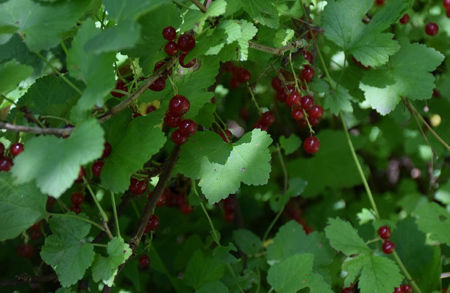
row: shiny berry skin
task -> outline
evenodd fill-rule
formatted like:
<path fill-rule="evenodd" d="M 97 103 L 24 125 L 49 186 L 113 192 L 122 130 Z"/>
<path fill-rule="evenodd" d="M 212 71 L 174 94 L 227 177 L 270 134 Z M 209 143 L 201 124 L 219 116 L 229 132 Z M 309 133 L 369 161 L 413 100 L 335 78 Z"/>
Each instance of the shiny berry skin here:
<path fill-rule="evenodd" d="M 176 29 L 174 27 L 170 26 L 166 27 L 162 30 L 162 32 L 163 38 L 169 41 L 172 41 L 176 39 Z"/>
<path fill-rule="evenodd" d="M 410 20 L 410 16 L 408 14 L 404 14 L 400 19 L 399 22 L 402 24 L 407 24 Z"/>
<path fill-rule="evenodd" d="M 309 82 L 313 80 L 315 72 L 313 68 L 311 66 L 307 65 L 305 65 L 304 68 L 301 73 L 301 77 L 304 81 Z"/>
<path fill-rule="evenodd" d="M 246 69 L 241 67 L 236 67 L 233 73 L 240 82 L 243 83 L 250 81 L 251 77 L 251 73 Z"/>
<path fill-rule="evenodd" d="M 385 1 L 386 0 L 375 0 L 376 5 L 380 6 L 384 5 Z"/>
<path fill-rule="evenodd" d="M 320 148 L 320 143 L 319 139 L 314 136 L 309 136 L 311 137 L 306 138 L 303 144 L 303 148 L 307 154 L 315 154 Z"/>
<path fill-rule="evenodd" d="M 146 226 L 145 231 L 147 233 L 148 233 L 152 231 L 156 231 L 160 225 L 160 221 L 159 217 L 153 214 L 154 215 L 151 215 Z"/>
<path fill-rule="evenodd" d="M 378 230 L 377 232 L 380 237 L 385 240 L 390 238 L 391 234 L 390 228 L 387 226 L 381 226 Z"/>
<path fill-rule="evenodd" d="M 130 184 L 129 188 L 130 192 L 137 195 L 145 193 L 146 190 L 148 186 L 148 181 L 144 180 L 138 180 L 134 178 L 131 178 L 130 180 Z"/>
<path fill-rule="evenodd" d="M 352 287 L 345 287 L 347 288 L 342 288 L 341 293 L 353 293 L 354 291 Z"/>
<path fill-rule="evenodd" d="M 160 77 L 152 83 L 149 87 L 150 90 L 160 92 L 158 91 L 162 91 L 165 87 L 166 83 L 164 78 Z"/>
<path fill-rule="evenodd" d="M 179 129 L 182 135 L 186 137 L 190 137 L 191 136 L 195 133 L 197 129 L 197 125 L 196 124 L 193 120 L 187 119 L 180 121 L 179 125 Z"/>
<path fill-rule="evenodd" d="M 282 92 L 283 90 L 283 85 L 281 79 L 277 78 L 279 77 L 274 77 L 271 82 L 272 88 L 277 92 Z"/>
<path fill-rule="evenodd" d="M 395 249 L 395 244 L 392 242 L 388 240 L 385 240 L 382 245 L 382 249 L 385 254 L 391 254 Z"/>
<path fill-rule="evenodd" d="M 304 114 L 302 109 L 296 108 L 298 109 L 293 109 L 291 113 L 292 118 L 295 120 L 301 120 L 305 118 Z"/>
<path fill-rule="evenodd" d="M 432 36 L 436 35 L 439 31 L 439 27 L 436 23 L 432 22 L 429 22 L 425 27 L 425 31 L 427 35 Z"/>
<path fill-rule="evenodd" d="M 126 92 L 128 92 L 128 87 L 127 87 L 125 82 L 120 79 L 119 78 L 116 82 L 115 89 L 120 90 Z M 121 97 L 125 96 L 125 94 L 113 91 L 111 91 L 111 95 L 117 98 L 121 98 Z"/>
<path fill-rule="evenodd" d="M 85 199 L 83 194 L 79 192 L 76 192 L 71 195 L 71 201 L 74 205 L 79 206 L 83 203 Z"/>
<path fill-rule="evenodd" d="M 186 58 L 187 53 L 182 53 L 179 57 L 179 62 L 182 67 L 186 68 L 190 68 L 194 66 L 196 62 L 196 58 L 195 58 L 191 60 L 187 63 L 184 62 L 185 56 Z"/>
<path fill-rule="evenodd" d="M 313 62 L 313 56 L 311 52 L 305 50 L 301 52 L 303 53 L 302 54 L 306 61 L 307 60 L 311 65 Z"/>
<path fill-rule="evenodd" d="M 107 142 L 105 142 L 104 145 L 104 149 L 102 155 L 102 157 L 100 158 L 104 159 L 108 157 L 111 153 L 112 149 L 111 145 Z"/>
<path fill-rule="evenodd" d="M 148 256 L 144 254 L 145 255 L 140 255 L 138 259 L 139 264 L 139 268 L 142 270 L 144 270 L 148 268 L 150 264 L 150 260 Z"/>
<path fill-rule="evenodd" d="M 308 120 L 311 126 L 313 126 L 313 127 L 318 125 L 320 122 L 320 118 L 309 118 Z"/>
<path fill-rule="evenodd" d="M 176 55 L 178 53 L 178 49 L 177 45 L 174 41 L 171 41 L 167 42 L 164 48 L 164 52 L 165 51 L 167 55 L 172 56 Z"/>
<path fill-rule="evenodd" d="M 24 147 L 22 143 L 15 143 L 10 146 L 10 152 L 12 156 L 16 156 L 20 154 L 22 151 L 23 153 Z"/>
<path fill-rule="evenodd" d="M 192 206 L 188 205 L 190 204 L 184 203 L 180 205 L 179 208 L 181 212 L 181 213 L 186 214 L 190 214 L 193 210 Z"/>
<path fill-rule="evenodd" d="M 412 287 L 410 285 L 406 284 L 404 286 L 403 284 L 400 288 L 402 289 L 404 293 L 411 293 L 412 291 Z"/>
<path fill-rule="evenodd" d="M 314 104 L 314 101 L 312 97 L 308 95 L 307 95 L 301 98 L 301 107 L 307 111 L 312 108 L 313 108 Z"/>
<path fill-rule="evenodd" d="M 404 292 L 401 287 L 395 287 L 393 293 L 404 293 Z"/>
<path fill-rule="evenodd" d="M 174 128 L 178 127 L 178 125 L 180 122 L 181 121 L 181 117 L 180 116 L 176 116 L 172 114 L 169 112 L 167 112 L 164 118 L 164 123 L 168 126 Z"/>
<path fill-rule="evenodd" d="M 173 115 L 177 116 L 181 116 L 189 111 L 190 107 L 190 103 L 188 99 L 185 97 L 181 95 L 176 95 L 170 100 L 169 107 L 169 112 Z"/>
<path fill-rule="evenodd" d="M 294 85 L 287 85 L 285 92 L 287 96 L 288 95 L 295 91 L 296 91 L 296 89 Z"/>
<path fill-rule="evenodd" d="M 99 161 L 94 162 L 92 166 L 92 172 L 94 176 L 99 177 L 101 173 L 101 171 L 104 165 L 104 162 L 101 160 L 97 160 Z"/>
<path fill-rule="evenodd" d="M 3 156 L 5 149 L 5 148 L 4 144 L 0 142 L 0 157 Z"/>
<path fill-rule="evenodd" d="M 32 245 L 25 243 L 23 243 L 18 247 L 17 251 L 19 255 L 25 258 L 30 258 L 32 257 L 34 253 L 34 249 Z"/>
<path fill-rule="evenodd" d="M 0 160 L 0 171 L 4 171 L 6 172 L 10 171 L 10 170 L 13 165 L 13 163 L 11 159 L 6 157 L 1 157 Z"/>
<path fill-rule="evenodd" d="M 233 135 L 231 131 L 227 129 L 223 131 L 219 131 L 219 135 L 222 137 L 223 141 L 227 143 L 232 141 Z M 224 136 L 226 135 L 227 137 Z"/>
<path fill-rule="evenodd" d="M 286 103 L 289 107 L 293 107 L 300 106 L 301 102 L 301 95 L 296 91 L 294 91 L 288 95 L 286 99 Z"/>
<path fill-rule="evenodd" d="M 78 214 L 82 212 L 82 211 L 81 207 L 76 205 L 72 205 L 70 209 L 70 210 L 76 214 Z"/>
<path fill-rule="evenodd" d="M 157 110 L 157 108 L 153 105 L 151 105 L 147 107 L 146 110 L 146 114 L 148 114 L 152 112 Z"/>
<path fill-rule="evenodd" d="M 312 118 L 319 119 L 323 116 L 323 108 L 319 105 L 315 105 L 307 111 L 308 117 Z"/>
<path fill-rule="evenodd" d="M 450 0 L 443 0 L 442 3 L 443 7 L 447 9 L 448 11 L 450 8 Z"/>
<path fill-rule="evenodd" d="M 272 111 L 268 111 L 264 113 L 263 113 L 260 118 L 259 121 L 261 124 L 268 127 L 274 123 L 276 119 L 275 115 Z"/>
<path fill-rule="evenodd" d="M 183 135 L 179 129 L 177 129 L 172 133 L 171 138 L 172 140 L 175 144 L 180 145 L 184 144 L 187 141 L 187 137 Z"/>
<path fill-rule="evenodd" d="M 192 50 L 195 46 L 195 39 L 192 35 L 184 33 L 178 39 L 177 44 L 179 49 L 184 52 L 188 52 Z"/>

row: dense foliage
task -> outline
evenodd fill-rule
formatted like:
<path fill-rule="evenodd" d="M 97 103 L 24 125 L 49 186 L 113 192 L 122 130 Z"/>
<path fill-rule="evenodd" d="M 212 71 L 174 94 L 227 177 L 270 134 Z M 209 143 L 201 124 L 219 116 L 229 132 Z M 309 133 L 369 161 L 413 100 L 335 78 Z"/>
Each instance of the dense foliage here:
<path fill-rule="evenodd" d="M 205 0 L 0 0 L 0 142 L 0 291 L 77 292 L 277 292 L 446 293 L 450 278 L 450 187 L 450 0 Z"/>

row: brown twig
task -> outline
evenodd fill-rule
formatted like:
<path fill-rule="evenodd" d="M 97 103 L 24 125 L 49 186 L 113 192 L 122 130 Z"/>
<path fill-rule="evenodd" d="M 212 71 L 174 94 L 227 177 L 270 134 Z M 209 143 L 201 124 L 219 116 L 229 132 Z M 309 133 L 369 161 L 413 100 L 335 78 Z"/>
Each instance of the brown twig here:
<path fill-rule="evenodd" d="M 14 132 L 25 132 L 35 134 L 47 135 L 66 136 L 70 135 L 73 129 L 73 127 L 63 128 L 47 128 L 35 127 L 31 126 L 17 125 L 1 121 L 0 122 L 0 129 L 3 129 L 8 130 Z"/>
<path fill-rule="evenodd" d="M 201 12 L 206 13 L 207 10 L 206 7 L 197 0 L 191 0 L 192 3 L 198 7 Z"/>
<path fill-rule="evenodd" d="M 27 284 L 32 288 L 38 288 L 43 283 L 56 281 L 57 277 L 55 273 L 52 274 L 43 276 L 32 277 L 27 274 L 21 274 L 16 276 L 15 279 L 7 280 L 1 280 L 0 283 L 0 287 L 16 287 L 21 284 Z"/>
<path fill-rule="evenodd" d="M 267 46 L 251 41 L 249 41 L 249 47 L 263 52 L 275 55 L 283 55 L 284 53 L 293 49 L 304 47 L 306 45 L 306 41 L 304 40 L 299 40 L 295 41 L 290 44 L 279 48 L 274 48 Z"/>

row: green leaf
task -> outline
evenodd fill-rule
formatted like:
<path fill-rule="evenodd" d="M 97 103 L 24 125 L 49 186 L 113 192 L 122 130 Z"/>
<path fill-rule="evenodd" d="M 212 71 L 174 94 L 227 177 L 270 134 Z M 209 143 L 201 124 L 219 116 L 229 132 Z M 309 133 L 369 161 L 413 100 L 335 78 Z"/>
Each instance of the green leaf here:
<path fill-rule="evenodd" d="M 103 281 L 106 285 L 111 287 L 113 286 L 113 282 L 118 270 L 118 267 L 126 261 L 131 255 L 132 251 L 128 244 L 126 244 L 122 238 L 115 237 L 108 242 L 107 249 L 108 257 L 101 256 L 97 254 L 92 269 L 92 277 L 95 282 Z"/>
<path fill-rule="evenodd" d="M 311 84 L 311 89 L 321 96 L 324 95 L 324 109 L 330 112 L 335 115 L 337 115 L 341 112 L 352 112 L 353 108 L 351 102 L 353 98 L 347 89 L 341 85 L 333 81 L 333 88 L 330 87 L 328 82 L 320 79 L 314 79 Z"/>
<path fill-rule="evenodd" d="M 420 230 L 425 233 L 429 233 L 431 239 L 450 245 L 450 213 L 444 208 L 435 203 L 431 203 L 427 202 L 421 204 L 416 208 L 415 213 L 417 217 L 416 222 Z"/>
<path fill-rule="evenodd" d="M 259 237 L 252 232 L 248 230 L 243 229 L 239 229 L 234 231 L 233 232 L 233 237 L 234 241 L 241 251 L 247 255 L 257 254 L 262 247 L 262 243 Z"/>
<path fill-rule="evenodd" d="M 186 270 L 184 275 L 184 279 L 186 283 L 196 289 L 200 288 L 206 284 L 217 281 L 221 279 L 225 272 L 225 264 L 221 262 L 214 258 L 206 256 L 198 249 L 193 255 L 187 265 Z"/>
<path fill-rule="evenodd" d="M 53 268 L 58 276 L 59 281 L 63 287 L 68 287 L 74 284 L 82 278 L 85 272 L 90 266 L 94 259 L 94 249 L 92 244 L 85 238 L 89 233 L 91 225 L 78 219 L 66 216 L 53 217 L 49 220 L 50 228 L 52 234 L 46 238 L 40 254 L 43 260 Z"/>
<path fill-rule="evenodd" d="M 15 60 L 11 60 L 0 64 L 0 77 L 1 75 L 0 84 L 0 94 L 6 94 L 16 88 L 20 82 L 30 76 L 33 72 L 33 68 L 29 66 L 21 64 Z"/>
<path fill-rule="evenodd" d="M 334 219 L 330 218 L 328 222 L 329 224 L 325 229 L 325 233 L 327 237 L 330 241 L 331 246 L 337 250 L 342 252 L 347 255 L 357 254 L 362 253 L 366 253 L 370 252 L 370 250 L 363 240 L 358 234 L 351 224 L 338 218 Z"/>
<path fill-rule="evenodd" d="M 397 105 L 403 96 L 415 100 L 422 100 L 431 98 L 435 80 L 433 75 L 431 74 L 444 59 L 443 55 L 437 51 L 422 44 L 407 44 L 402 44 L 400 51 L 391 58 L 388 64 L 384 67 L 366 72 L 360 84 L 360 88 L 364 91 L 365 98 L 368 104 L 380 114 L 385 115 L 391 112 Z"/>
<path fill-rule="evenodd" d="M 112 153 L 106 160 L 100 177 L 103 185 L 107 187 L 114 192 L 124 192 L 129 186 L 129 182 L 131 175 L 142 168 L 144 164 L 155 154 L 159 151 L 166 141 L 165 136 L 161 129 L 161 125 L 163 111 L 156 111 L 148 115 L 133 119 L 129 124 L 126 132 L 122 134 L 120 141 L 112 145 Z"/>
<path fill-rule="evenodd" d="M 94 105 L 103 106 L 104 97 L 108 95 L 115 84 L 115 76 L 113 64 L 115 60 L 114 53 L 94 54 L 85 50 L 85 46 L 88 40 L 95 36 L 99 31 L 92 20 L 86 20 L 80 28 L 76 36 L 72 42 L 72 46 L 69 51 L 67 58 L 67 64 L 70 75 L 75 78 L 81 80 L 86 84 L 86 88 L 75 107 L 73 108 L 71 118 L 77 122 L 81 120 Z"/>
<path fill-rule="evenodd" d="M 257 32 L 257 28 L 251 23 L 245 20 L 240 20 L 241 25 L 241 37 L 237 40 L 240 48 L 239 53 L 239 60 L 242 61 L 246 61 L 248 58 L 248 53 L 249 41 L 255 36 Z M 246 0 L 246 3 L 251 2 L 253 0 L 249 0 L 248 2 Z M 265 3 L 269 3 L 266 0 Z"/>
<path fill-rule="evenodd" d="M 282 192 L 277 193 L 272 197 L 270 199 L 270 207 L 271 207 L 273 211 L 277 212 L 281 209 L 285 209 L 284 208 L 291 198 L 299 196 L 302 194 L 307 185 L 307 183 L 305 180 L 295 177 L 289 179 L 288 184 L 288 190 L 284 193 L 280 193 Z"/>
<path fill-rule="evenodd" d="M 267 26 L 271 28 L 278 28 L 279 24 L 279 18 L 277 9 L 273 5 L 272 1 L 258 0 L 249 0 L 247 1 L 242 1 L 241 5 L 243 9 L 247 12 L 252 19 L 254 19 L 263 25 Z"/>
<path fill-rule="evenodd" d="M 12 177 L 10 173 L 1 172 L 0 175 L 0 221 L 3 225 L 0 225 L 0 241 L 14 238 L 41 219 L 45 217 L 46 213 L 46 203 L 47 197 L 38 190 L 35 185 L 31 183 L 20 185 L 13 185 Z"/>
<path fill-rule="evenodd" d="M 88 163 L 101 156 L 104 146 L 103 131 L 96 120 L 91 119 L 84 122 L 74 129 L 70 137 L 66 139 L 46 136 L 34 137 L 27 141 L 25 150 L 21 155 L 15 158 L 13 167 L 11 171 L 15 178 L 17 183 L 20 184 L 35 180 L 42 193 L 51 195 L 57 198 L 69 188 L 77 177 L 81 166 Z"/>
<path fill-rule="evenodd" d="M 166 1 L 162 0 L 130 0 L 126 1 L 114 0 L 103 0 L 105 8 L 108 12 L 108 16 L 115 20 L 116 23 L 119 23 L 125 20 L 136 19 L 148 12 L 156 8 L 159 8 L 160 5 Z"/>
<path fill-rule="evenodd" d="M 221 282 L 219 281 L 214 282 L 208 283 L 203 286 L 194 292 L 199 293 L 208 293 L 212 292 L 217 293 L 228 293 L 229 291 L 227 287 Z"/>
<path fill-rule="evenodd" d="M 89 7 L 90 0 L 68 1 L 62 1 L 48 5 L 42 5 L 31 0 L 15 0 L 13 1 L 8 1 L 0 5 L 0 33 L 6 28 L 10 28 L 10 33 L 18 32 L 24 38 L 27 45 L 32 51 L 38 51 L 52 48 L 58 44 L 62 34 L 70 29 Z"/>
<path fill-rule="evenodd" d="M 280 144 L 284 151 L 286 155 L 292 154 L 294 152 L 301 146 L 301 141 L 299 137 L 297 135 L 293 134 L 286 138 L 285 136 L 280 136 L 279 140 Z"/>

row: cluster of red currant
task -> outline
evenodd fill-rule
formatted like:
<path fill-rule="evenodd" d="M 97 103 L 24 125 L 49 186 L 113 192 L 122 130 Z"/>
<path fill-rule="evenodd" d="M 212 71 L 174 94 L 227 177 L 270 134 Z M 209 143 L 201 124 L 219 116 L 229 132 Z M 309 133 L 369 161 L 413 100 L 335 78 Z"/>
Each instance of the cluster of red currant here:
<path fill-rule="evenodd" d="M 8 172 L 11 168 L 13 166 L 13 162 L 11 157 L 7 155 L 5 155 L 5 148 L 4 144 L 0 142 L 0 172 L 3 171 Z M 18 155 L 23 152 L 24 148 L 23 144 L 21 143 L 12 143 L 9 149 L 9 153 L 12 157 L 16 157 Z"/>
<path fill-rule="evenodd" d="M 274 113 L 271 111 L 267 111 L 263 113 L 255 123 L 254 126 L 255 130 L 257 128 L 262 130 L 265 131 L 276 121 L 276 117 Z"/>
<path fill-rule="evenodd" d="M 178 207 L 180 211 L 184 214 L 188 214 L 192 212 L 193 210 L 192 206 L 188 203 L 186 196 L 186 194 L 182 193 L 175 193 L 169 188 L 165 188 L 162 194 L 157 203 L 157 206 Z M 152 196 L 151 192 L 148 197 Z"/>
<path fill-rule="evenodd" d="M 391 254 L 395 249 L 395 244 L 389 240 L 391 233 L 390 228 L 387 226 L 381 226 L 378 230 L 377 232 L 381 239 L 383 239 L 382 249 L 385 254 Z"/>
<path fill-rule="evenodd" d="M 231 195 L 224 199 L 222 200 L 222 204 L 224 211 L 224 217 L 225 221 L 230 222 L 234 221 L 235 217 L 235 200 L 233 195 Z"/>
<path fill-rule="evenodd" d="M 443 6 L 446 10 L 446 14 L 449 19 L 450 17 L 450 0 L 443 0 L 442 3 Z"/>
<path fill-rule="evenodd" d="M 243 83 L 250 81 L 251 77 L 251 73 L 246 69 L 242 67 L 235 66 L 231 61 L 229 61 L 224 64 L 224 71 L 229 72 L 232 74 L 232 78 L 230 80 L 230 86 L 233 90 L 234 89 L 238 87 Z"/>
<path fill-rule="evenodd" d="M 184 33 L 178 38 L 177 42 L 174 41 L 177 36 L 175 28 L 168 26 L 163 29 L 162 34 L 164 38 L 168 41 L 165 46 L 164 50 L 168 56 L 174 56 L 178 54 L 179 50 L 182 52 L 179 57 L 179 62 L 181 66 L 185 68 L 189 68 L 195 65 L 196 59 L 192 60 L 186 64 L 184 60 L 186 56 L 195 46 L 196 41 L 193 35 L 188 33 Z"/>
<path fill-rule="evenodd" d="M 164 123 L 170 127 L 174 128 L 179 127 L 172 133 L 171 137 L 173 142 L 178 145 L 184 144 L 187 140 L 187 138 L 191 136 L 195 133 L 197 129 L 197 125 L 193 120 L 187 119 L 182 120 L 182 116 L 189 111 L 190 107 L 190 103 L 188 99 L 181 95 L 176 95 L 169 101 L 169 108 L 164 118 Z"/>
<path fill-rule="evenodd" d="M 85 199 L 84 195 L 80 192 L 75 192 L 71 194 L 71 199 L 72 205 L 70 209 L 75 213 L 78 214 L 82 212 L 81 206 Z"/>
<path fill-rule="evenodd" d="M 134 178 L 130 178 L 130 182 L 129 191 L 133 193 L 134 194 L 139 195 L 145 193 L 145 192 L 147 189 L 148 185 L 148 181 L 146 180 L 138 180 Z"/>
<path fill-rule="evenodd" d="M 393 293 L 411 293 L 412 291 L 412 287 L 410 285 L 406 284 L 404 284 L 399 287 L 395 287 Z"/>

